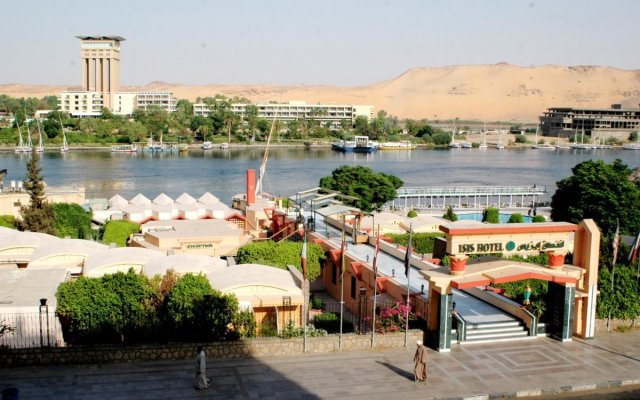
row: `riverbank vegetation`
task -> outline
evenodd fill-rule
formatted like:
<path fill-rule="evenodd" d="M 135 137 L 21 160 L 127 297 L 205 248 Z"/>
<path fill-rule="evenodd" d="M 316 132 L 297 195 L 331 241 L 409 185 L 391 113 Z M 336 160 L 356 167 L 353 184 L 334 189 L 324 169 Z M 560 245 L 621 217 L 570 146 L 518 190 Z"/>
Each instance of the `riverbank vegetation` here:
<path fill-rule="evenodd" d="M 137 110 L 129 117 L 114 115 L 105 108 L 97 118 L 75 118 L 57 111 L 50 113 L 41 123 L 45 145 L 60 144 L 62 140 L 61 120 L 67 135 L 67 141 L 73 145 L 108 145 L 116 143 L 129 143 L 146 141 L 152 134 L 157 141 L 162 133 L 164 141 L 187 143 L 210 141 L 214 142 L 251 143 L 266 141 L 272 125 L 271 121 L 258 118 L 258 108 L 252 105 L 248 106 L 246 115 L 242 117 L 230 111 L 233 103 L 251 103 L 246 98 L 233 98 L 217 95 L 197 100 L 209 105 L 210 113 L 207 117 L 193 114 L 193 103 L 185 99 L 178 100 L 176 113 L 168 113 L 157 107 L 151 107 L 147 110 Z M 368 135 L 372 140 L 385 141 L 410 140 L 415 143 L 433 146 L 447 146 L 451 139 L 451 134 L 430 124 L 425 120 L 400 120 L 381 109 L 371 121 L 361 115 L 353 123 L 345 121 L 336 129 L 332 129 L 316 119 L 322 115 L 322 110 L 309 113 L 309 117 L 291 121 L 276 121 L 272 141 L 279 143 L 321 143 L 351 137 L 355 135 Z M 16 116 L 18 122 L 0 128 L 0 144 L 12 146 L 18 143 L 18 124 L 22 130 L 23 138 L 26 134 L 26 120 L 33 135 L 38 131 L 37 123 L 32 120 L 36 110 L 48 109 L 57 110 L 57 101 L 55 95 L 42 98 L 16 99 L 0 94 L 0 111 L 7 110 Z"/>

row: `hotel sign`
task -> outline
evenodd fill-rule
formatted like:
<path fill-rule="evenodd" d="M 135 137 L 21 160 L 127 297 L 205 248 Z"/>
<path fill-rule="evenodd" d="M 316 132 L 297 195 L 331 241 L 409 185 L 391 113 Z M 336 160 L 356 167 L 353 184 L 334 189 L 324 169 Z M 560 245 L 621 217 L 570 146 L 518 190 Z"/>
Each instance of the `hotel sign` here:
<path fill-rule="evenodd" d="M 183 246 L 187 249 L 205 249 L 214 248 L 213 243 L 188 243 Z"/>
<path fill-rule="evenodd" d="M 457 253 L 471 254 L 488 253 L 519 252 L 541 251 L 556 250 L 560 250 L 565 248 L 565 240 L 561 240 L 549 241 L 543 240 L 535 242 L 531 241 L 519 243 L 513 240 L 510 240 L 505 242 L 491 242 L 485 243 L 479 242 L 473 243 L 462 243 L 457 245 Z"/>
<path fill-rule="evenodd" d="M 564 232 L 506 233 L 500 233 L 482 234 L 476 235 L 472 234 L 452 235 L 448 235 L 447 240 L 447 253 L 452 254 L 490 254 L 494 253 L 511 254 L 535 254 L 548 251 L 565 251 L 572 252 L 574 244 L 574 232 Z"/>

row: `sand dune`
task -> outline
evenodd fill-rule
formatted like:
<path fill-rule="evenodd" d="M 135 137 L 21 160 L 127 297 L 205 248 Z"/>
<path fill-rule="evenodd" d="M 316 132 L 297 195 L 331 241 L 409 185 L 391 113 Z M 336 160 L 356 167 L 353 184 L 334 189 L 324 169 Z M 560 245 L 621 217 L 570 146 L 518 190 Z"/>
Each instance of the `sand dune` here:
<path fill-rule="evenodd" d="M 502 63 L 493 65 L 466 65 L 432 68 L 428 67 L 412 69 L 393 79 L 367 86 L 358 87 L 256 85 L 226 85 L 216 84 L 196 86 L 154 82 L 142 87 L 129 87 L 122 90 L 171 90 L 178 97 L 195 101 L 197 97 L 212 96 L 219 93 L 231 97 L 236 96 L 245 97 L 255 102 L 302 100 L 312 104 L 319 103 L 374 104 L 377 110 L 383 109 L 390 114 L 403 118 L 449 119 L 457 117 L 464 119 L 516 121 L 534 121 L 546 108 L 560 106 L 593 108 L 608 107 L 614 103 L 621 103 L 626 107 L 637 108 L 640 101 L 640 71 L 596 66 L 559 66 L 521 67 Z M 69 87 L 59 86 L 33 86 L 16 84 L 0 85 L 0 93 L 16 97 L 54 95 Z"/>

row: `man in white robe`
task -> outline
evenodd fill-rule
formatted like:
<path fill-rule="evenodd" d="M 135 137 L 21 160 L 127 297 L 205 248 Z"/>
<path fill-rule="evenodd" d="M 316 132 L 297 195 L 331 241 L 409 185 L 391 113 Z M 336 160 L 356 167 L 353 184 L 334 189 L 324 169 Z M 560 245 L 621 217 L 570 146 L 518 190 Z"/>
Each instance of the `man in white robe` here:
<path fill-rule="evenodd" d="M 203 390 L 209 388 L 209 380 L 206 376 L 206 358 L 205 353 L 201 345 L 197 349 L 197 355 L 195 360 L 196 362 L 196 385 L 195 390 Z"/>

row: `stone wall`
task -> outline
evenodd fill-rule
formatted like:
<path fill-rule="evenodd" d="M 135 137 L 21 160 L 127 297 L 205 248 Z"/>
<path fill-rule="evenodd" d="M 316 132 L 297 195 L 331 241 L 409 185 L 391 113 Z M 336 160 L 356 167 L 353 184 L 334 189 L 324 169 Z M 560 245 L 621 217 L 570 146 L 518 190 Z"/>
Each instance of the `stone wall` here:
<path fill-rule="evenodd" d="M 75 346 L 52 348 L 0 349 L 0 368 L 24 366 L 76 364 L 96 364 L 126 362 L 138 362 L 162 360 L 180 360 L 194 358 L 197 343 L 172 343 L 174 344 L 118 345 Z M 294 355 L 303 353 L 303 339 L 259 338 L 228 342 L 203 343 L 208 358 L 240 358 L 260 356 Z M 339 351 L 339 335 L 329 335 L 322 337 L 307 337 L 307 353 L 323 353 Z M 371 345 L 371 335 L 344 334 L 343 339 L 343 351 L 369 350 Z M 376 334 L 376 349 L 400 348 L 404 346 L 404 333 L 393 333 L 391 334 Z M 424 340 L 422 330 L 410 330 L 408 334 L 408 345 L 412 347 L 417 339 Z"/>
<path fill-rule="evenodd" d="M 620 328 L 624 329 L 633 328 L 640 328 L 640 319 L 632 320 L 625 320 L 611 319 L 611 330 L 613 331 Z M 597 338 L 597 334 L 604 334 L 608 332 L 608 323 L 607 319 L 596 319 L 595 332 Z"/>

